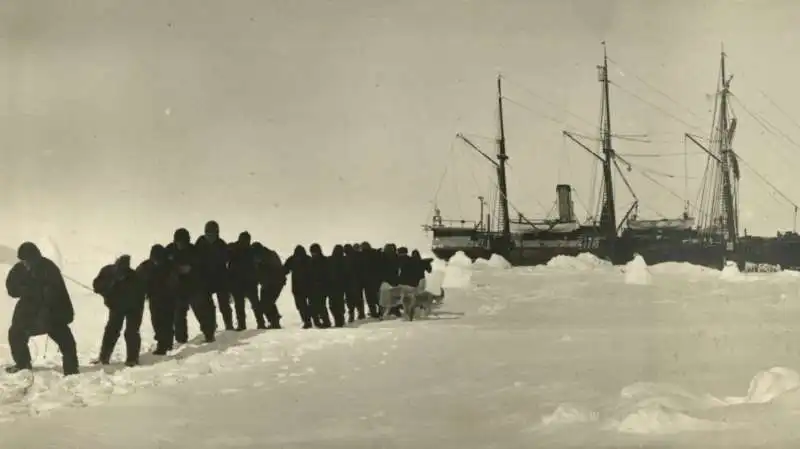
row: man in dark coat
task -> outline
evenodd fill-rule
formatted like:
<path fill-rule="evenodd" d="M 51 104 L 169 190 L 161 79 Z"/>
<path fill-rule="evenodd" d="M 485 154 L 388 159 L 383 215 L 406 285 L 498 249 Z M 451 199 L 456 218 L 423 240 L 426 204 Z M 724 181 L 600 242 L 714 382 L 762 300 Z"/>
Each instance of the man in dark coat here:
<path fill-rule="evenodd" d="M 15 365 L 5 369 L 10 373 L 32 369 L 31 358 L 28 342 L 31 337 L 46 334 L 56 343 L 62 355 L 62 367 L 65 376 L 77 374 L 79 370 L 76 342 L 69 326 L 74 319 L 74 309 L 60 269 L 50 260 L 44 257 L 36 245 L 30 242 L 25 242 L 19 247 L 17 255 L 20 261 L 11 268 L 6 280 L 6 289 L 10 297 L 19 299 L 15 307 L 8 333 L 8 339 L 11 352 Z"/>
<path fill-rule="evenodd" d="M 380 253 L 371 247 L 369 243 L 365 241 L 360 245 L 359 258 L 359 271 L 362 281 L 363 295 L 366 300 L 370 317 L 375 318 L 379 317 L 378 309 L 379 295 L 379 290 L 381 283 L 380 267 L 381 263 Z"/>
<path fill-rule="evenodd" d="M 233 312 L 231 306 L 231 298 L 228 274 L 229 250 L 227 243 L 219 236 L 220 231 L 218 223 L 212 220 L 206 223 L 203 235 L 198 238 L 195 244 L 206 294 L 210 297 L 213 305 L 213 296 L 216 296 L 217 302 L 223 321 L 226 330 L 233 330 Z"/>
<path fill-rule="evenodd" d="M 157 345 L 153 355 L 165 355 L 173 349 L 174 339 L 174 328 L 176 309 L 176 302 L 177 272 L 173 270 L 169 263 L 166 250 L 163 245 L 158 244 L 151 246 L 150 257 L 139 265 L 136 271 L 144 283 L 146 295 L 149 302 L 149 311 Z"/>
<path fill-rule="evenodd" d="M 195 248 L 192 244 L 189 232 L 184 227 L 175 231 L 172 243 L 167 246 L 167 253 L 171 266 L 176 272 L 176 301 L 175 332 L 175 342 L 182 344 L 188 341 L 187 315 L 190 308 L 193 312 L 207 343 L 215 342 L 216 318 L 214 305 L 210 297 L 206 293 L 200 270 L 200 265 Z"/>
<path fill-rule="evenodd" d="M 414 286 L 418 286 L 422 280 L 426 278 L 426 273 L 432 273 L 432 259 L 428 258 L 422 259 L 419 251 L 413 250 L 409 259 L 402 264 L 400 274 L 400 280 L 402 284 Z"/>
<path fill-rule="evenodd" d="M 109 313 L 102 340 L 98 358 L 93 364 L 109 364 L 110 360 L 124 324 L 125 328 L 126 358 L 125 365 L 131 367 L 138 365 L 141 346 L 141 337 L 140 332 L 144 311 L 146 292 L 144 282 L 130 266 L 130 256 L 124 254 L 112 264 L 103 267 L 93 282 L 93 288 L 96 293 L 102 296 Z"/>
<path fill-rule="evenodd" d="M 343 327 L 345 323 L 345 296 L 348 284 L 347 262 L 345 258 L 344 249 L 342 245 L 335 245 L 332 251 L 331 256 L 327 258 L 327 271 L 329 306 L 330 312 L 333 317 L 334 326 L 338 328 Z"/>
<path fill-rule="evenodd" d="M 353 245 L 348 244 L 344 246 L 345 259 L 344 257 L 345 269 L 345 293 L 348 315 L 348 322 L 355 322 L 357 312 L 357 319 L 361 320 L 365 319 L 365 306 L 361 276 L 359 272 L 359 254 Z"/>
<path fill-rule="evenodd" d="M 254 242 L 252 246 L 254 253 L 260 286 L 261 286 L 259 301 L 264 315 L 269 323 L 268 329 L 281 329 L 280 321 L 281 316 L 277 307 L 277 302 L 284 287 L 287 281 L 284 271 L 282 261 L 277 252 L 264 246 L 258 242 Z"/>
<path fill-rule="evenodd" d="M 310 301 L 310 295 L 312 279 L 311 268 L 311 259 L 302 245 L 297 245 L 292 255 L 288 257 L 284 264 L 284 274 L 292 276 L 291 285 L 292 293 L 294 297 L 296 307 L 303 323 L 303 329 L 309 329 L 313 327 L 312 322 L 313 316 Z"/>
<path fill-rule="evenodd" d="M 380 254 L 378 266 L 379 268 L 379 277 L 381 283 L 385 282 L 394 287 L 400 285 L 400 269 L 402 262 L 401 256 L 399 255 L 395 244 L 389 243 L 384 246 L 383 250 Z M 401 306 L 396 306 L 391 309 L 390 313 L 397 317 L 402 317 L 400 310 Z M 384 315 L 381 309 L 379 314 Z"/>
<path fill-rule="evenodd" d="M 323 254 L 320 244 L 314 243 L 309 247 L 310 257 L 310 282 L 309 299 L 313 322 L 316 327 L 322 329 L 326 329 L 331 327 L 331 323 L 327 305 L 330 291 L 330 274 L 328 258 Z"/>
<path fill-rule="evenodd" d="M 264 314 L 258 297 L 258 276 L 254 251 L 251 245 L 252 238 L 248 231 L 242 231 L 239 236 L 237 242 L 229 245 L 230 263 L 228 268 L 232 295 L 236 312 L 237 324 L 236 330 L 241 331 L 246 329 L 246 300 L 250 303 L 258 329 L 265 329 Z"/>

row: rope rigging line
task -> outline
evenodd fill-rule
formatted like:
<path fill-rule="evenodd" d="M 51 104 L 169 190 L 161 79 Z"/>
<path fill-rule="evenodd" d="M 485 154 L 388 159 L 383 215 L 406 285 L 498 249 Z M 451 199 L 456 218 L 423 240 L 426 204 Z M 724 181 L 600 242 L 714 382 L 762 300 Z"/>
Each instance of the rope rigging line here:
<path fill-rule="evenodd" d="M 771 103 L 773 107 L 779 111 L 791 123 L 797 128 L 800 129 L 800 124 L 783 109 L 769 96 L 762 90 L 758 89 L 758 92 L 766 99 Z"/>
<path fill-rule="evenodd" d="M 529 107 L 524 104 L 517 101 L 506 96 L 503 96 L 502 99 L 507 102 L 516 106 L 532 114 L 548 120 L 560 126 L 567 126 L 565 120 L 561 120 L 553 116 L 535 110 Z"/>
<path fill-rule="evenodd" d="M 692 129 L 697 130 L 702 132 L 702 129 L 695 125 L 693 125 L 671 113 L 663 108 L 645 99 L 639 95 L 622 87 L 618 84 L 613 82 L 609 82 L 621 91 L 656 110 L 660 112 L 670 118 Z"/>
<path fill-rule="evenodd" d="M 450 165 L 446 164 L 442 174 L 439 180 L 434 196 L 434 202 L 438 201 L 438 196 L 441 190 L 444 181 L 447 175 Z M 452 160 L 452 155 L 455 149 L 455 139 L 452 139 L 450 147 L 450 151 L 448 155 L 448 160 Z"/>
<path fill-rule="evenodd" d="M 732 95 L 740 107 L 757 123 L 767 132 L 776 137 L 781 137 L 792 145 L 799 149 L 800 149 L 800 144 L 778 128 L 765 118 L 759 114 L 754 112 L 750 109 L 737 97 Z"/>
<path fill-rule="evenodd" d="M 506 81 L 510 84 L 515 86 L 537 99 L 554 107 L 559 109 L 563 112 L 592 127 L 596 125 L 582 117 L 576 114 L 564 107 L 534 92 L 530 89 L 520 83 L 518 83 L 511 79 L 509 79 L 507 75 L 503 74 L 502 73 L 501 78 Z"/>
<path fill-rule="evenodd" d="M 651 84 L 635 73 L 624 67 L 611 58 L 607 60 L 617 67 L 620 75 L 626 77 L 626 73 L 631 75 L 646 87 L 665 98 L 676 106 L 693 116 L 696 120 L 703 121 L 703 119 L 696 114 L 689 108 L 676 100 L 674 98 L 655 86 Z"/>
<path fill-rule="evenodd" d="M 702 152 L 698 151 L 694 151 L 685 153 L 684 152 L 666 153 L 616 153 L 619 155 L 628 158 L 652 158 L 671 157 L 675 157 L 682 156 L 680 157 L 695 156 L 705 156 L 706 154 Z"/>
<path fill-rule="evenodd" d="M 684 183 L 684 200 L 688 202 L 689 194 L 689 172 L 688 155 L 689 155 L 687 142 L 685 136 L 683 140 L 684 154 L 684 174 L 685 178 Z"/>
<path fill-rule="evenodd" d="M 632 164 L 626 161 L 626 164 L 631 167 L 636 168 L 637 171 L 651 174 L 655 176 L 659 176 L 668 178 L 673 179 L 697 179 L 699 178 L 693 177 L 676 175 L 657 170 L 642 166 L 638 164 Z"/>
<path fill-rule="evenodd" d="M 684 204 L 688 203 L 690 209 L 694 209 L 695 213 L 699 213 L 699 209 L 694 205 L 668 187 L 663 184 L 652 177 L 645 171 L 637 168 L 637 172 L 650 181 L 654 184 L 661 188 L 674 197 L 680 200 Z M 622 161 L 628 165 L 631 165 L 628 161 Z"/>
<path fill-rule="evenodd" d="M 462 136 L 473 138 L 485 140 L 494 143 L 496 143 L 497 139 L 496 137 L 491 137 L 485 136 L 478 134 L 461 132 Z"/>
<path fill-rule="evenodd" d="M 593 220 L 594 218 L 591 211 L 583 201 L 579 195 L 579 193 L 577 189 L 573 187 L 572 189 L 579 204 L 584 210 L 584 211 L 587 215 L 587 221 L 589 220 Z"/>
<path fill-rule="evenodd" d="M 736 158 L 749 170 L 753 173 L 763 182 L 772 189 L 786 201 L 794 207 L 800 207 L 786 195 L 764 176 L 757 171 L 747 162 L 740 156 L 736 153 Z"/>
<path fill-rule="evenodd" d="M 770 96 L 766 92 L 759 88 L 754 89 L 764 98 L 794 126 L 798 129 L 800 129 L 800 123 L 795 119 L 784 109 Z M 737 69 L 737 76 L 746 80 L 750 78 L 746 76 L 743 76 L 741 71 Z M 727 59 L 731 59 L 728 55 Z"/>
<path fill-rule="evenodd" d="M 646 134 L 636 136 L 612 133 L 612 138 L 628 142 L 647 144 L 659 143 L 668 144 L 674 144 L 678 142 L 676 139 L 667 140 L 656 140 L 650 139 L 648 135 Z M 602 138 L 591 136 L 577 132 L 570 132 L 575 136 L 588 140 L 597 142 L 601 142 Z"/>
<path fill-rule="evenodd" d="M 548 213 L 547 209 L 538 197 L 534 196 L 532 196 L 534 200 L 540 208 L 544 213 Z M 513 167 L 508 164 L 506 165 L 509 170 L 509 171 L 513 171 Z M 495 181 L 495 185 L 499 190 L 499 185 L 498 187 Z"/>

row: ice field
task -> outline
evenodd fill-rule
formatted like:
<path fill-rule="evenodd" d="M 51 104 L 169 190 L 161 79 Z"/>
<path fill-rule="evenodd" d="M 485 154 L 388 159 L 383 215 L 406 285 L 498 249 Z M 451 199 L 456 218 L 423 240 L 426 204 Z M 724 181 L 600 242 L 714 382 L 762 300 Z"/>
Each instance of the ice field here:
<path fill-rule="evenodd" d="M 624 267 L 614 267 L 587 256 L 554 259 L 548 267 L 509 268 L 500 260 L 439 262 L 429 280 L 429 289 L 444 285 L 448 296 L 436 315 L 427 320 L 367 322 L 343 329 L 301 330 L 288 293 L 279 302 L 287 327 L 283 330 L 220 334 L 214 345 L 189 345 L 170 357 L 142 356 L 143 366 L 124 370 L 114 366 L 102 370 L 85 366 L 96 351 L 106 316 L 102 301 L 70 282 L 77 314 L 74 326 L 84 373 L 64 380 L 60 375 L 57 349 L 40 337 L 32 343 L 36 372 L 0 377 L 0 430 L 4 447 L 24 448 L 67 447 L 195 448 L 208 447 L 354 448 L 675 447 L 796 447 L 800 401 L 798 362 L 800 358 L 800 278 L 796 272 L 742 274 L 731 268 L 720 272 L 682 264 L 646 265 L 639 259 Z M 6 328 L 14 301 L 0 304 L 0 327 Z M 146 345 L 153 339 L 147 316 L 143 328 Z M 8 362 L 8 347 L 0 343 L 0 359 Z M 57 260 L 55 244 L 44 251 Z M 61 260 L 68 274 L 71 262 Z"/>

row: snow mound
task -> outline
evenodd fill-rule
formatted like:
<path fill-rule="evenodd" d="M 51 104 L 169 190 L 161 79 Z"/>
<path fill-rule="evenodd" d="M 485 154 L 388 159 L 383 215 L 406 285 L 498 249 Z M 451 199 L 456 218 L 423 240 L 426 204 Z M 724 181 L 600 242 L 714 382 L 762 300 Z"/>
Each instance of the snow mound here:
<path fill-rule="evenodd" d="M 623 269 L 625 276 L 625 283 L 631 285 L 648 285 L 652 283 L 652 276 L 645 261 L 641 255 L 636 254 L 633 260 L 630 261 Z"/>
<path fill-rule="evenodd" d="M 751 403 L 760 404 L 767 403 L 789 392 L 796 390 L 800 387 L 800 374 L 793 370 L 782 367 L 774 367 L 768 370 L 759 372 L 751 381 L 748 390 L 747 396 L 743 397 L 732 397 L 726 398 L 726 402 L 730 404 L 736 404 Z"/>
<path fill-rule="evenodd" d="M 701 431 L 720 430 L 728 427 L 727 424 L 707 419 L 701 419 L 691 415 L 695 412 L 725 406 L 724 402 L 710 395 L 694 395 L 675 385 L 661 383 L 637 382 L 622 389 L 620 396 L 622 403 L 618 410 L 618 418 L 612 419 L 608 422 L 608 427 L 621 433 L 645 435 L 657 435 L 672 434 L 690 431 Z"/>
<path fill-rule="evenodd" d="M 455 265 L 449 265 L 445 268 L 441 284 L 441 288 L 452 288 L 459 289 L 468 288 L 471 286 L 472 274 L 472 266 L 466 267 Z"/>
<path fill-rule="evenodd" d="M 759 278 L 753 277 L 749 277 L 740 271 L 738 267 L 735 262 L 728 261 L 723 269 L 720 274 L 720 279 L 727 282 L 744 282 L 750 280 L 756 280 Z"/>
<path fill-rule="evenodd" d="M 479 269 L 498 269 L 503 270 L 512 268 L 512 264 L 503 257 L 497 254 L 493 254 L 490 259 L 479 258 L 475 260 L 472 266 Z"/>
<path fill-rule="evenodd" d="M 459 251 L 451 257 L 447 263 L 447 267 L 457 267 L 468 268 L 472 266 L 473 262 L 463 251 Z"/>
<path fill-rule="evenodd" d="M 656 405 L 640 409 L 628 415 L 618 422 L 613 423 L 611 427 L 621 433 L 645 435 L 657 435 L 672 434 L 690 431 L 700 431 L 721 430 L 727 428 L 727 425 L 709 420 L 695 418 L 684 413 L 663 408 Z"/>
<path fill-rule="evenodd" d="M 445 261 L 441 259 L 437 258 L 434 257 L 431 264 L 433 272 L 434 271 L 441 271 L 446 269 L 448 263 Z"/>
<path fill-rule="evenodd" d="M 729 419 L 742 405 L 771 403 L 781 398 L 791 401 L 800 389 L 800 373 L 784 367 L 774 367 L 756 374 L 751 381 L 746 396 L 720 399 L 709 394 L 693 394 L 676 385 L 665 383 L 637 382 L 622 388 L 618 403 L 596 412 L 578 405 L 562 404 L 552 413 L 541 417 L 542 425 L 565 424 L 580 424 L 602 421 L 605 429 L 627 434 L 650 435 L 675 434 L 690 431 L 710 431 L 728 429 L 733 425 Z"/>
<path fill-rule="evenodd" d="M 686 262 L 664 262 L 662 263 L 656 264 L 649 267 L 650 272 L 656 274 L 669 274 L 689 276 L 709 274 L 710 273 L 719 273 L 719 271 L 714 269 L 698 265 L 691 264 Z"/>
<path fill-rule="evenodd" d="M 488 266 L 492 268 L 501 269 L 508 269 L 512 268 L 511 263 L 499 254 L 493 254 L 488 261 Z"/>
<path fill-rule="evenodd" d="M 546 265 L 546 267 L 551 268 L 562 269 L 574 271 L 588 271 L 612 266 L 610 262 L 601 259 L 590 253 L 582 253 L 575 256 L 569 256 L 559 255 L 551 259 Z"/>
<path fill-rule="evenodd" d="M 599 414 L 596 412 L 583 407 L 570 404 L 560 404 L 552 414 L 546 415 L 541 418 L 541 422 L 544 426 L 594 422 L 599 421 Z"/>
<path fill-rule="evenodd" d="M 489 261 L 489 260 L 482 258 L 478 258 L 473 262 L 472 266 L 475 268 L 480 268 L 478 269 L 485 268 L 490 268 Z"/>

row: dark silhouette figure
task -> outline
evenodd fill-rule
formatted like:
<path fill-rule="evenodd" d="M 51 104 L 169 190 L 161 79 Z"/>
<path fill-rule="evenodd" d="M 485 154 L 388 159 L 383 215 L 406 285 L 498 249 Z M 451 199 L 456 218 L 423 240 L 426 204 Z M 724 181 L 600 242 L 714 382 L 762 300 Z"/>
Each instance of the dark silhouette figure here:
<path fill-rule="evenodd" d="M 149 302 L 149 311 L 157 345 L 153 355 L 164 355 L 173 349 L 174 339 L 174 328 L 176 309 L 177 272 L 173 270 L 169 263 L 166 249 L 163 245 L 157 244 L 151 247 L 150 257 L 139 265 L 136 270 L 145 287 L 146 298 Z"/>
<path fill-rule="evenodd" d="M 401 283 L 408 285 L 417 286 L 426 277 L 426 273 L 432 273 L 432 259 L 428 258 L 422 259 L 419 252 L 417 250 L 413 250 L 409 259 L 405 261 L 401 264 L 400 273 L 400 277 Z"/>
<path fill-rule="evenodd" d="M 258 297 L 258 275 L 255 255 L 251 245 L 251 235 L 245 231 L 240 233 L 238 240 L 230 246 L 230 258 L 229 273 L 231 281 L 231 291 L 233 295 L 237 321 L 237 331 L 246 330 L 246 319 L 245 298 L 250 302 L 256 321 L 258 329 L 265 329 L 264 314 Z"/>
<path fill-rule="evenodd" d="M 310 265 L 310 286 L 309 297 L 313 323 L 317 327 L 321 329 L 330 328 L 331 323 L 327 305 L 330 291 L 330 277 L 329 272 L 328 259 L 323 253 L 319 244 L 315 243 L 308 248 L 311 256 Z"/>
<path fill-rule="evenodd" d="M 312 279 L 311 266 L 311 259 L 302 245 L 297 245 L 292 255 L 288 258 L 284 264 L 284 274 L 291 274 L 291 288 L 297 310 L 303 323 L 303 328 L 308 329 L 312 328 L 312 321 L 313 317 L 310 300 Z"/>
<path fill-rule="evenodd" d="M 379 290 L 381 282 L 380 272 L 379 268 L 380 264 L 380 253 L 372 248 L 368 242 L 362 242 L 360 246 L 360 253 L 358 268 L 362 281 L 363 294 L 365 298 L 369 312 L 370 317 L 375 318 L 379 317 L 378 309 L 379 297 Z"/>
<path fill-rule="evenodd" d="M 356 318 L 356 311 L 358 320 L 365 320 L 365 306 L 361 276 L 359 269 L 359 259 L 360 255 L 354 246 L 348 244 L 344 246 L 345 284 L 345 294 L 348 316 L 348 322 L 353 323 Z"/>
<path fill-rule="evenodd" d="M 329 300 L 329 307 L 335 327 L 343 327 L 345 323 L 345 297 L 348 279 L 347 274 L 347 263 L 345 257 L 343 245 L 336 245 L 333 249 L 330 257 L 327 258 L 327 266 L 328 284 L 327 288 Z"/>
<path fill-rule="evenodd" d="M 176 273 L 176 301 L 175 338 L 176 342 L 182 344 L 188 342 L 187 315 L 190 308 L 192 310 L 199 324 L 206 342 L 215 342 L 216 318 L 214 305 L 211 299 L 206 293 L 199 268 L 200 264 L 194 247 L 191 243 L 190 234 L 186 229 L 180 228 L 174 232 L 173 243 L 167 246 L 167 251 L 171 266 Z"/>
<path fill-rule="evenodd" d="M 226 330 L 233 330 L 233 312 L 231 306 L 231 298 L 228 274 L 228 267 L 229 257 L 228 246 L 224 240 L 220 238 L 220 229 L 218 223 L 212 220 L 206 223 L 203 235 L 198 238 L 195 244 L 199 263 L 199 269 L 203 280 L 205 293 L 209 296 L 212 307 L 214 302 L 212 297 L 216 296 L 218 306 Z"/>
<path fill-rule="evenodd" d="M 396 246 L 390 243 L 384 246 L 383 250 L 380 254 L 378 265 L 380 271 L 379 274 L 380 283 L 385 282 L 392 286 L 400 285 L 400 270 L 402 262 L 401 256 L 398 254 Z M 395 306 L 389 312 L 397 317 L 401 317 L 400 306 Z M 383 311 L 379 308 L 379 313 L 383 316 Z"/>
<path fill-rule="evenodd" d="M 268 329 L 281 329 L 280 321 L 281 317 L 277 306 L 277 302 L 286 283 L 286 277 L 280 256 L 273 250 L 255 242 L 253 247 L 260 286 L 260 296 L 259 301 L 265 317 L 269 324 Z"/>
<path fill-rule="evenodd" d="M 118 258 L 114 264 L 104 266 L 93 282 L 93 288 L 96 293 L 102 296 L 109 313 L 102 340 L 98 359 L 92 363 L 99 364 L 109 364 L 116 344 L 120 336 L 124 324 L 125 327 L 126 359 L 125 364 L 130 367 L 138 365 L 141 346 L 141 339 L 140 330 L 144 313 L 145 297 L 145 285 L 130 265 L 130 256 L 124 255 Z"/>
<path fill-rule="evenodd" d="M 13 266 L 6 279 L 6 288 L 9 296 L 18 300 L 14 310 L 8 334 L 9 345 L 15 365 L 5 369 L 10 373 L 32 368 L 28 342 L 31 337 L 46 334 L 56 343 L 62 355 L 63 375 L 68 376 L 79 372 L 76 343 L 69 325 L 74 321 L 74 309 L 60 269 L 50 260 L 44 257 L 36 245 L 30 242 L 25 242 L 18 249 L 17 256 L 20 261 Z"/>

